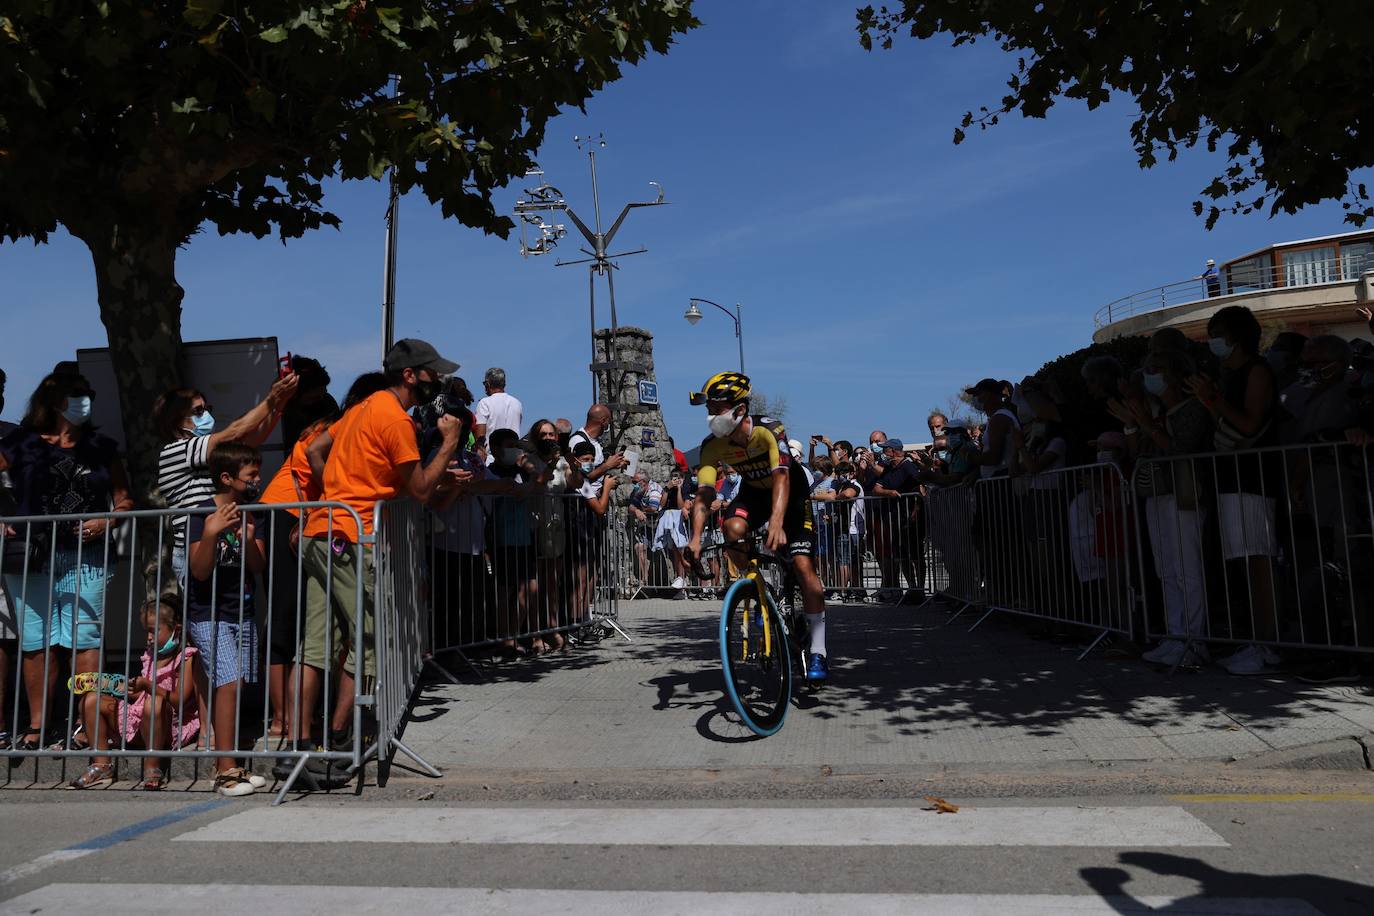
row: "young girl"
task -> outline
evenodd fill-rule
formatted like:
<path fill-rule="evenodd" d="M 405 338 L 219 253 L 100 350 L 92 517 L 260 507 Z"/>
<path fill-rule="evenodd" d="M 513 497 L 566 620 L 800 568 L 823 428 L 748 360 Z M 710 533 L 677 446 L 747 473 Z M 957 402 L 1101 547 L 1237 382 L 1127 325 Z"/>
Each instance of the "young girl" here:
<path fill-rule="evenodd" d="M 191 666 L 198 650 L 184 643 L 175 594 L 166 596 L 146 603 L 141 610 L 141 620 L 148 633 L 147 646 L 142 656 L 142 675 L 128 680 L 124 699 L 92 691 L 82 696 L 82 720 L 87 734 L 107 747 L 119 745 L 121 734 L 126 747 L 175 750 L 192 743 L 200 728 L 199 702 Z M 109 756 L 95 756 L 87 770 L 68 787 L 81 790 L 114 782 L 113 762 Z M 161 790 L 168 781 L 157 757 L 143 759 L 142 789 Z"/>

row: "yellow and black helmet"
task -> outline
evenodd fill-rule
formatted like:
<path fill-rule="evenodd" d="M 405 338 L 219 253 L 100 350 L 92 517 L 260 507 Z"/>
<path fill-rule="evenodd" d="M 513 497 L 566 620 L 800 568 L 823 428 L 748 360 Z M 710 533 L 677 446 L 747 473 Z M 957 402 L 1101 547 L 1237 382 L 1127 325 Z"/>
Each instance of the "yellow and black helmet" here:
<path fill-rule="evenodd" d="M 727 401 L 734 404 L 749 400 L 751 390 L 749 377 L 739 372 L 726 371 L 715 374 L 708 380 L 700 391 L 690 393 L 690 403 L 694 406 L 700 406 L 711 400 Z"/>

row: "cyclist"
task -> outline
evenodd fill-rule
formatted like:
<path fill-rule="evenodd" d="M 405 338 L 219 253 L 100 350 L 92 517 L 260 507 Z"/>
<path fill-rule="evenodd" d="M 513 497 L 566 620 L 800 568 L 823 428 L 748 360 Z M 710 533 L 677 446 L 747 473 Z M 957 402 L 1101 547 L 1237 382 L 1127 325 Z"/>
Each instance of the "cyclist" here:
<path fill-rule="evenodd" d="M 730 465 L 742 478 L 737 495 L 725 509 L 722 526 L 727 544 L 767 525 L 766 548 L 789 559 L 801 592 L 810 638 L 805 676 L 808 681 L 824 681 L 828 675 L 823 588 L 815 568 L 816 541 L 811 509 L 807 501 L 809 490 L 804 469 L 779 442 L 781 425 L 766 418 L 749 416 L 750 378 L 738 372 L 720 372 L 710 378 L 699 392 L 692 392 L 691 404 L 707 406 L 711 433 L 701 445 L 698 484 L 702 497 L 697 500 L 692 514 L 691 535 L 687 550 L 691 562 L 697 562 L 711 504 L 716 499 L 716 465 Z M 731 548 L 730 555 L 739 569 L 748 564 L 746 553 Z"/>

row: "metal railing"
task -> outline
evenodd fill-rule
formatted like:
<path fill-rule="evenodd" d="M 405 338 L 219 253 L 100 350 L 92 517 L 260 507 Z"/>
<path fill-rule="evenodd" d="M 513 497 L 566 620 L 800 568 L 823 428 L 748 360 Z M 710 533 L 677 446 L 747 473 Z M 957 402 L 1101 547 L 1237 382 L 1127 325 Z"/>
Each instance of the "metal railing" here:
<path fill-rule="evenodd" d="M 1303 287 L 1357 280 L 1374 265 L 1374 261 L 1362 255 L 1248 267 L 1233 265 L 1220 272 L 1212 283 L 1200 276 L 1167 284 L 1117 299 L 1100 308 L 1094 315 L 1094 328 L 1099 329 L 1128 318 L 1176 306 L 1262 290 Z"/>
<path fill-rule="evenodd" d="M 985 617 L 998 610 L 1098 630 L 1098 639 L 1083 652 L 1085 656 L 1106 634 L 1117 633 L 1130 637 L 1133 631 L 1134 586 L 1140 555 L 1132 520 L 1134 509 L 1130 488 L 1115 465 L 1100 464 L 1046 471 L 1032 475 L 983 479 L 974 486 L 975 535 Z"/>
<path fill-rule="evenodd" d="M 91 759 L 95 785 L 117 779 L 120 760 L 143 759 L 147 782 L 166 760 L 231 761 L 256 788 L 267 779 L 251 771 L 253 760 L 277 761 L 278 802 L 303 776 L 306 784 L 337 783 L 353 776 L 363 762 L 364 711 L 373 705 L 369 679 L 357 662 L 370 656 L 362 576 L 343 587 L 342 567 L 361 568 L 370 535 L 351 542 L 343 532 L 364 530 L 357 512 L 340 503 L 293 503 L 244 507 L 236 519 L 217 532 L 208 527 L 214 507 L 0 518 L 0 551 L 4 572 L 0 600 L 12 611 L 4 623 L 20 649 L 1 714 L 17 738 L 0 756 L 34 762 L 37 781 L 42 758 Z M 166 557 L 176 528 L 190 549 L 184 581 L 157 561 L 145 575 L 142 557 Z M 292 511 L 327 514 L 321 548 L 309 554 L 310 539 L 296 542 Z M 97 535 L 83 535 L 82 522 L 105 522 Z M 260 543 L 263 569 L 251 570 Z"/>
<path fill-rule="evenodd" d="M 943 589 L 948 578 L 940 557 L 927 535 L 922 497 L 913 495 L 811 501 L 812 533 L 815 543 L 815 568 L 830 600 L 899 599 L 908 592 L 929 593 Z M 625 567 L 629 575 L 627 597 L 687 598 L 706 599 L 720 596 L 735 576 L 729 561 L 720 550 L 722 511 L 713 512 L 702 540 L 708 579 L 699 577 L 686 561 L 684 550 L 690 538 L 690 521 L 682 510 L 666 510 L 641 518 L 627 515 L 623 540 L 632 561 Z"/>
<path fill-rule="evenodd" d="M 1374 652 L 1374 500 L 1369 449 L 1341 443 L 1315 443 L 1235 452 L 1221 452 L 1141 461 L 1134 478 L 1145 510 L 1137 518 L 1140 539 L 1150 546 L 1156 583 L 1142 579 L 1147 636 L 1184 642 L 1185 649 L 1204 643 L 1239 643 L 1277 647 Z"/>

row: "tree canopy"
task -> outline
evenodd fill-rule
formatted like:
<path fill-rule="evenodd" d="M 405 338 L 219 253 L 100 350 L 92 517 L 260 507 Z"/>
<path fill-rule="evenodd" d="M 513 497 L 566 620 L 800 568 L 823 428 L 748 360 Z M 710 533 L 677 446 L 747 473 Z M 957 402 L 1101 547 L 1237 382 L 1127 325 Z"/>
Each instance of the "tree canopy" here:
<path fill-rule="evenodd" d="M 326 179 L 377 179 L 394 165 L 402 193 L 417 188 L 448 217 L 504 237 L 514 224 L 493 208 L 492 191 L 532 168 L 549 119 L 568 106 L 577 106 L 651 52 L 665 52 L 675 36 L 697 25 L 688 0 L 191 0 L 92 0 L 77 4 L 35 0 L 6 0 L 0 17 L 0 239 L 43 241 L 61 225 L 92 250 L 102 315 L 110 341 L 133 466 L 147 475 L 148 409 L 159 391 L 180 383 L 180 287 L 174 278 L 175 253 L 200 227 L 287 239 L 338 221 L 323 198 Z"/>
<path fill-rule="evenodd" d="M 1095 109 L 1117 94 L 1131 96 L 1139 107 L 1130 134 L 1142 169 L 1200 144 L 1210 151 L 1225 150 L 1227 168 L 1203 189 L 1193 207 L 1211 229 L 1222 213 L 1287 212 L 1326 200 L 1340 201 L 1350 223 L 1360 226 L 1374 214 L 1374 206 L 1357 172 L 1374 164 L 1374 144 L 1369 143 L 1374 114 L 1374 32 L 1360 25 L 1370 13 L 1366 0 L 1125 0 L 1118 2 L 1067 0 L 902 0 L 899 6 L 858 9 L 857 28 L 862 46 L 890 48 L 901 35 L 924 39 L 948 34 L 956 47 L 989 37 L 1018 59 L 1000 104 L 968 112 L 953 133 L 957 145 L 973 125 L 986 129 L 1011 112 L 1042 119 L 1060 98 L 1080 100 Z"/>

